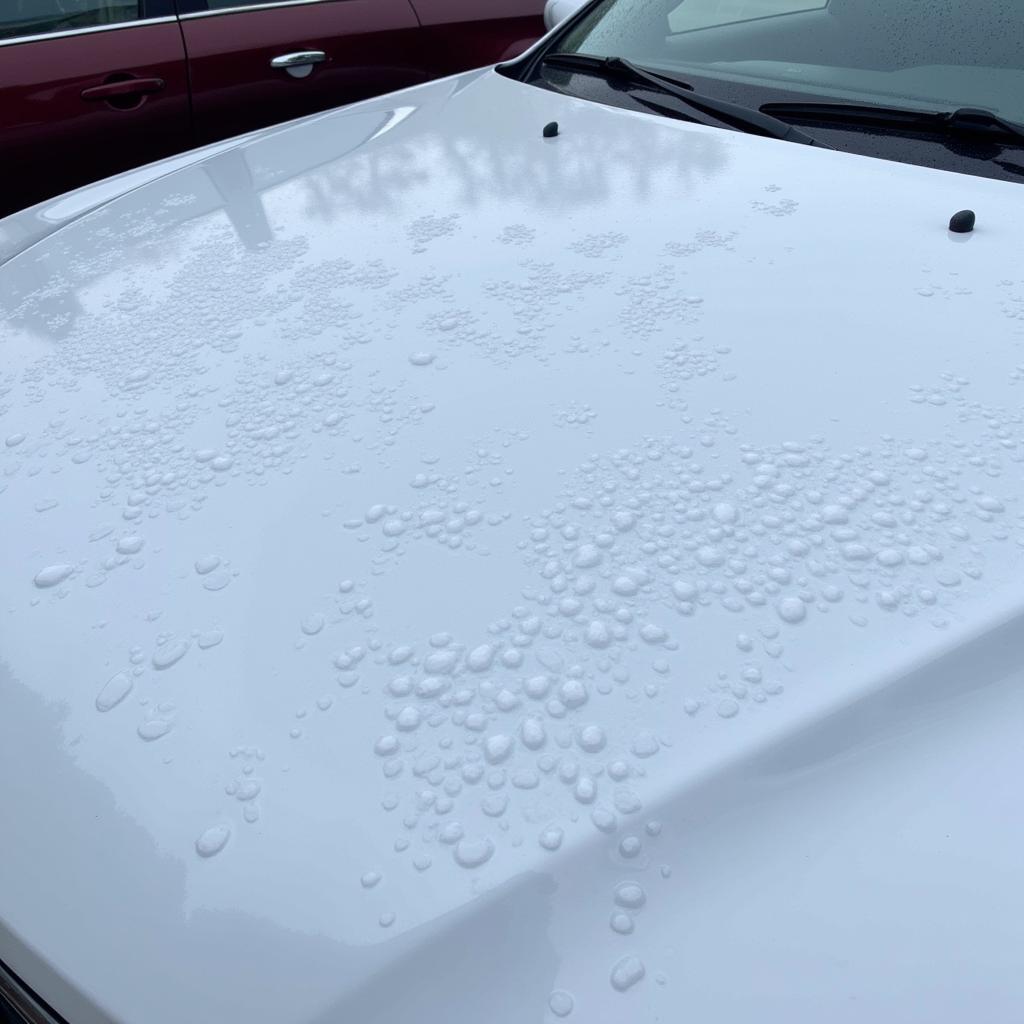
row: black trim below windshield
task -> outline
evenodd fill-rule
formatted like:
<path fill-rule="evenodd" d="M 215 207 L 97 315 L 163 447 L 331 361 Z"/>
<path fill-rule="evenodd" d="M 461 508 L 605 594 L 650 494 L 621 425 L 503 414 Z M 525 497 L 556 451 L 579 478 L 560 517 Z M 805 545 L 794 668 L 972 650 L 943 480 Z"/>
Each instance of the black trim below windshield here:
<path fill-rule="evenodd" d="M 67 1024 L 63 1017 L 59 1015 L 43 1000 L 17 977 L 4 963 L 0 961 L 0 1024 Z"/>

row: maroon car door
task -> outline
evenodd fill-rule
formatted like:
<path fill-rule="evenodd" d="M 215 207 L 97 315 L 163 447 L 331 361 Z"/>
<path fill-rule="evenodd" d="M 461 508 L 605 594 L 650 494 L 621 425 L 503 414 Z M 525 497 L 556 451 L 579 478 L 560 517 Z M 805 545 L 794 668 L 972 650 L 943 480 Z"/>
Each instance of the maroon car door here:
<path fill-rule="evenodd" d="M 544 0 L 411 0 L 424 31 L 424 48 L 438 74 L 449 74 L 510 59 L 524 51 L 546 31 L 543 22 Z"/>
<path fill-rule="evenodd" d="M 202 143 L 315 112 L 422 81 L 427 77 L 417 61 L 418 21 L 408 0 L 305 0 L 286 2 L 243 2 L 239 0 L 178 0 L 190 71 L 197 142 Z"/>
<path fill-rule="evenodd" d="M 170 0 L 0 0 L 0 216 L 70 189 L 187 148 L 191 140 L 187 72 L 181 33 Z"/>

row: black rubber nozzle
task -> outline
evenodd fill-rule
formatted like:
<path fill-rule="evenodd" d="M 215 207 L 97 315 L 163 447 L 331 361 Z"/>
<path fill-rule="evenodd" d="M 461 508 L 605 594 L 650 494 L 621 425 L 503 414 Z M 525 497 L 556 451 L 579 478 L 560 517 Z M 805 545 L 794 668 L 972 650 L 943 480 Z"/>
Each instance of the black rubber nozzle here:
<path fill-rule="evenodd" d="M 951 218 L 949 222 L 949 231 L 956 233 L 967 233 L 972 232 L 975 226 L 976 218 L 974 211 L 967 209 L 956 212 Z"/>

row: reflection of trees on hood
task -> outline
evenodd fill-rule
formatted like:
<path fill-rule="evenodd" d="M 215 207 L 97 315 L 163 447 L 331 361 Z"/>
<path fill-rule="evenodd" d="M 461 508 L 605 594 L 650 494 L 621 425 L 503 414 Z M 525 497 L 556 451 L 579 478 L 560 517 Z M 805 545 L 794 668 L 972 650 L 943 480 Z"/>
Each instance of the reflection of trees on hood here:
<path fill-rule="evenodd" d="M 562 210 L 592 205 L 612 196 L 614 186 L 625 186 L 638 198 L 649 195 L 653 174 L 673 173 L 683 188 L 724 168 L 728 153 L 718 136 L 703 132 L 684 137 L 655 123 L 650 132 L 638 133 L 633 125 L 619 127 L 614 116 L 602 123 L 601 132 L 564 133 L 559 137 L 557 160 L 538 160 L 532 138 L 517 140 L 485 134 L 461 136 L 432 131 L 409 141 L 380 148 L 369 147 L 344 164 L 326 169 L 325 179 L 309 178 L 305 186 L 316 199 L 316 209 L 340 213 L 352 205 L 364 211 L 396 211 L 409 204 L 409 191 L 419 186 L 435 187 L 440 178 L 458 184 L 458 203 L 470 208 L 489 200 L 518 200 L 539 210 Z"/>
<path fill-rule="evenodd" d="M 83 313 L 83 293 L 106 276 L 125 278 L 120 290 L 142 288 L 150 268 L 195 268 L 193 302 L 227 272 L 218 256 L 218 278 L 210 278 L 210 266 L 195 267 L 196 258 L 226 229 L 253 259 L 247 272 L 257 278 L 266 259 L 259 256 L 282 233 L 305 233 L 310 239 L 329 228 L 336 256 L 358 254 L 373 227 L 359 222 L 352 231 L 345 218 L 354 211 L 406 218 L 464 216 L 507 202 L 536 213 L 559 213 L 596 206 L 618 194 L 642 200 L 652 194 L 655 177 L 669 181 L 669 190 L 680 197 L 727 165 L 728 150 L 717 133 L 702 131 L 684 134 L 654 118 L 639 131 L 633 117 L 610 110 L 597 129 L 575 128 L 560 135 L 556 147 L 538 150 L 539 136 L 527 136 L 518 117 L 508 131 L 479 130 L 471 106 L 488 99 L 477 95 L 488 79 L 477 79 L 454 94 L 451 81 L 437 84 L 422 106 L 328 114 L 217 154 L 128 193 L 68 226 L 19 258 L 16 293 L 7 300 L 7 324 L 52 339 L 67 338 Z M 421 126 L 426 117 L 451 123 L 451 132 Z M 155 315 L 157 307 L 149 287 L 143 287 L 142 303 Z M 290 132 L 302 132 L 301 144 L 289 145 Z M 281 269 L 284 252 L 269 262 Z M 292 257 L 306 247 L 292 243 Z"/>

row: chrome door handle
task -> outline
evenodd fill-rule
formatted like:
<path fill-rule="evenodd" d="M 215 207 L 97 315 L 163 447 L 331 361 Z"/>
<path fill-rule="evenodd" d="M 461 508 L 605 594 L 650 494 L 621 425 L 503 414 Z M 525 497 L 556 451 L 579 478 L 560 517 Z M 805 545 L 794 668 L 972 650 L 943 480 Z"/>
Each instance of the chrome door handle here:
<path fill-rule="evenodd" d="M 304 77 L 312 71 L 313 65 L 321 63 L 327 60 L 327 54 L 322 51 L 301 51 L 277 56 L 271 60 L 270 65 L 273 69 L 283 69 L 296 77 Z"/>

